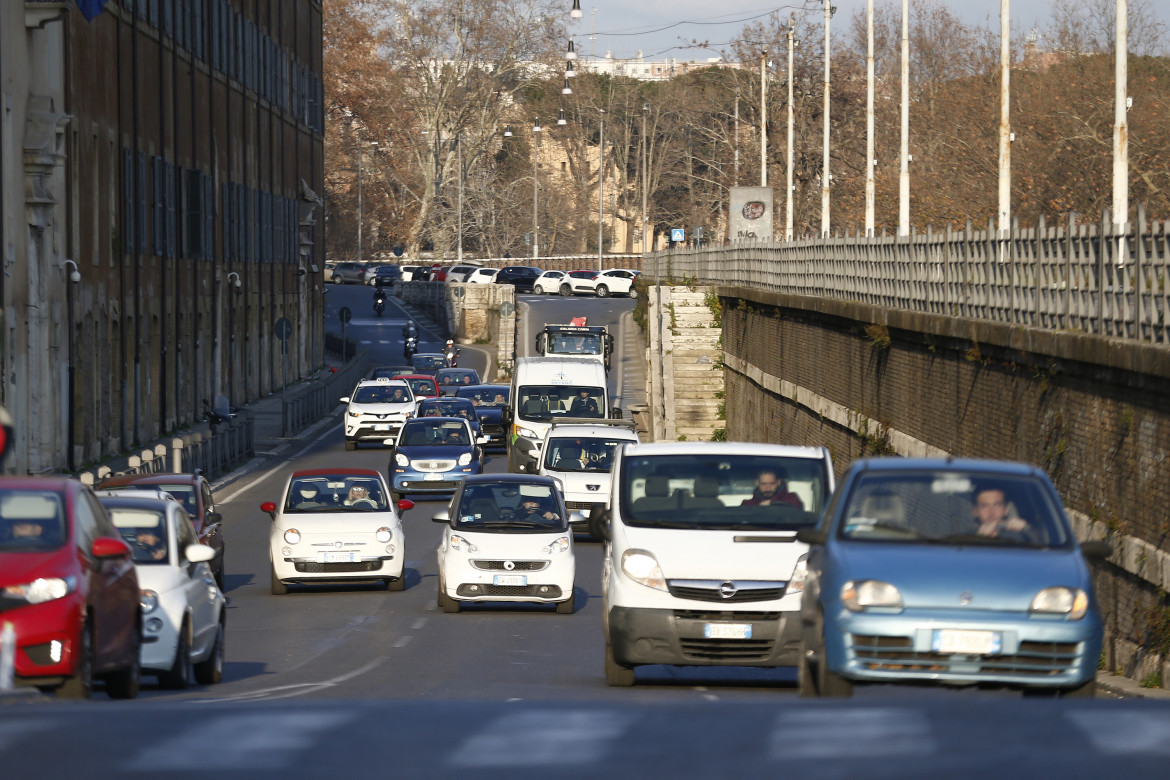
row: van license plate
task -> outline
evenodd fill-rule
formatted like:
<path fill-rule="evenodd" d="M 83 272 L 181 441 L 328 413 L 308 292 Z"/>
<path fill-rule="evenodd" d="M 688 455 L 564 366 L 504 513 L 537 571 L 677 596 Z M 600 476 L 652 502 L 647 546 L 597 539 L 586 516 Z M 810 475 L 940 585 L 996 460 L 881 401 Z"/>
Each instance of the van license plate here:
<path fill-rule="evenodd" d="M 709 623 L 704 625 L 704 637 L 711 639 L 750 639 L 752 635 L 752 624 L 711 624 Z"/>
<path fill-rule="evenodd" d="M 499 586 L 526 586 L 526 575 L 494 575 L 493 580 L 493 584 Z"/>

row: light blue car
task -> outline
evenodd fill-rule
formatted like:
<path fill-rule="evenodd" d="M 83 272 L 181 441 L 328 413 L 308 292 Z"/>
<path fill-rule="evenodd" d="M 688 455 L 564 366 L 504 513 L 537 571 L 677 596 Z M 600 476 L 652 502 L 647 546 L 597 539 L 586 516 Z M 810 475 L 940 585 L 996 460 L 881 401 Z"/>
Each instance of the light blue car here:
<path fill-rule="evenodd" d="M 803 696 L 851 696 L 855 682 L 928 682 L 957 685 L 981 684 L 1069 696 L 1093 696 L 1103 630 L 1085 557 L 1102 559 L 1111 551 L 1105 542 L 1077 542 L 1055 488 L 1043 472 L 1032 466 L 998 461 L 878 458 L 856 461 L 843 478 L 818 528 L 799 531 L 797 538 L 811 545 L 804 576 L 800 686 Z"/>

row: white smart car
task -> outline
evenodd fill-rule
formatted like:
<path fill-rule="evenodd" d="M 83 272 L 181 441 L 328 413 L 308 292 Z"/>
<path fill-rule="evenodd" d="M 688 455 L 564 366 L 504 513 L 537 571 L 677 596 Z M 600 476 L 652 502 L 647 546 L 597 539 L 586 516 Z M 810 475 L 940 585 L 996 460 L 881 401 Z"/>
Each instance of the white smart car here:
<path fill-rule="evenodd" d="M 384 477 L 379 471 L 352 468 L 330 469 L 299 470 L 291 475 L 280 504 L 269 501 L 259 507 L 273 518 L 270 532 L 271 592 L 275 595 L 286 595 L 289 584 L 365 581 L 381 581 L 393 592 L 405 589 L 405 540 L 399 512 L 413 507 L 413 502 L 404 500 L 393 503 Z"/>
<path fill-rule="evenodd" d="M 140 660 L 144 673 L 156 673 L 161 686 L 174 689 L 187 688 L 193 670 L 196 681 L 201 684 L 219 683 L 223 678 L 225 635 L 225 598 L 216 583 L 208 563 L 215 555 L 213 548 L 199 543 L 183 505 L 165 492 L 109 490 L 96 493 L 122 538 L 130 545 L 141 591 L 142 637 Z"/>
<path fill-rule="evenodd" d="M 434 514 L 433 521 L 446 525 L 437 551 L 439 575 L 437 601 L 444 612 L 458 612 L 463 602 L 485 601 L 554 603 L 559 614 L 572 614 L 574 606 L 575 559 L 570 520 L 584 521 L 582 516 L 567 516 L 558 486 L 553 478 L 518 474 L 469 475 L 454 495 L 448 510 Z"/>

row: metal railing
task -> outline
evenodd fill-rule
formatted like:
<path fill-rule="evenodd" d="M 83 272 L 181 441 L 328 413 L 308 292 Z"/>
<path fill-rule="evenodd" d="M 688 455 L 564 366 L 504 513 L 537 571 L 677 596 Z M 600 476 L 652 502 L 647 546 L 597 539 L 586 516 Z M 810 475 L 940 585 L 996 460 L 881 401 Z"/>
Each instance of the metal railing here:
<path fill-rule="evenodd" d="M 1162 345 L 1170 344 L 1166 320 L 1170 294 L 1170 222 L 1147 223 L 1144 208 L 1138 207 L 1137 222 L 1118 234 L 1106 213 L 1099 225 L 1075 225 L 1070 214 L 1065 224 L 1049 228 L 1042 218 L 1037 228 L 1015 229 L 1001 238 L 990 223 L 986 231 L 930 232 L 903 237 L 838 237 L 778 243 L 739 243 L 728 246 L 655 253 L 644 260 L 645 278 L 653 279 L 656 269 L 662 277 L 708 284 L 742 286 L 799 295 L 845 300 L 886 307 L 1054 330 L 1066 330 Z"/>
<path fill-rule="evenodd" d="M 361 351 L 344 368 L 331 375 L 324 383 L 311 386 L 286 399 L 283 404 L 282 417 L 282 431 L 284 435 L 302 430 L 333 411 L 339 404 L 339 399 L 350 394 L 358 381 L 364 378 L 369 369 L 369 352 Z"/>

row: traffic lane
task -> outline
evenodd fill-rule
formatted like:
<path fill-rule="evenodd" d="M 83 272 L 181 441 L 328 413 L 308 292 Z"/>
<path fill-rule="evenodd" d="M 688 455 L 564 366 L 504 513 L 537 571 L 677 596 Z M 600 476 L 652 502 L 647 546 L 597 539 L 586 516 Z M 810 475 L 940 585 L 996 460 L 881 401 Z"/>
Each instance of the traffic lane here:
<path fill-rule="evenodd" d="M 369 351 L 371 365 L 389 365 L 410 362 L 404 357 L 402 327 L 414 320 L 418 333 L 420 352 L 441 352 L 448 336 L 424 319 L 415 319 L 406 309 L 399 299 L 391 295 L 386 297 L 387 307 L 383 315 L 378 318 L 373 307 L 373 288 L 368 286 L 332 285 L 327 288 L 325 312 L 326 330 L 340 335 L 344 330 L 345 337 L 354 340 Z M 349 308 L 350 320 L 343 325 L 340 320 L 341 307 Z"/>

